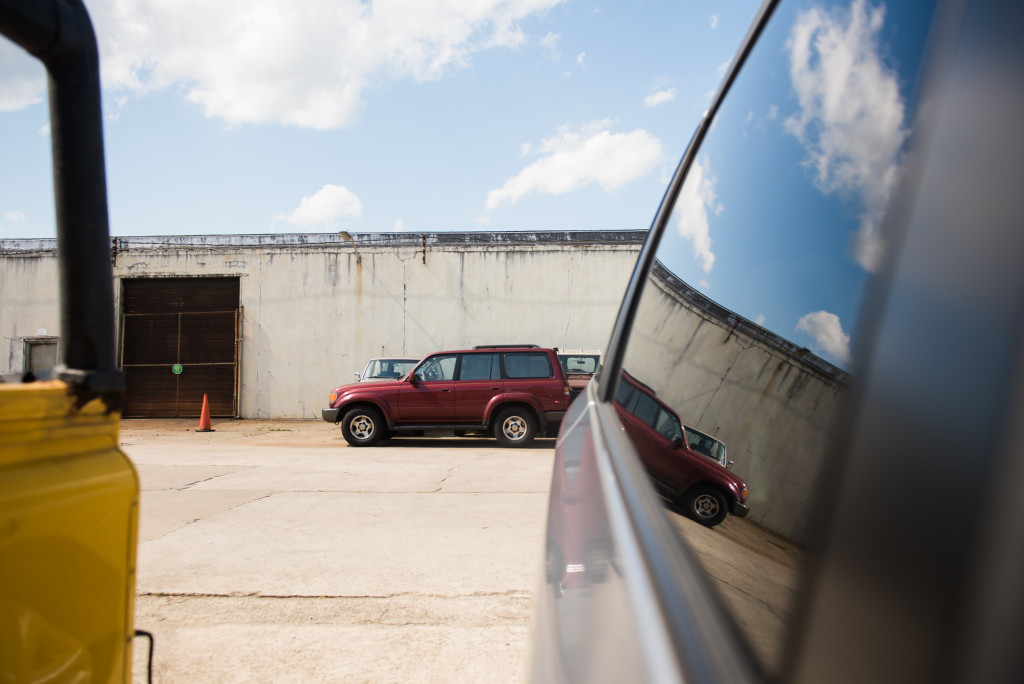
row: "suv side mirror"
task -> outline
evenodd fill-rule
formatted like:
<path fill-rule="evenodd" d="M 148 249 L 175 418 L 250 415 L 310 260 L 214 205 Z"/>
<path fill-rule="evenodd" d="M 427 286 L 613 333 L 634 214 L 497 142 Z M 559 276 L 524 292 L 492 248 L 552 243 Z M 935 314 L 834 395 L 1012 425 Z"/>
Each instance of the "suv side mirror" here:
<path fill-rule="evenodd" d="M 726 464 L 726 468 L 730 468 L 734 465 L 734 461 L 732 460 L 728 460 Z"/>
<path fill-rule="evenodd" d="M 407 379 L 411 384 L 417 384 L 421 379 L 416 373 L 410 372 Z"/>
<path fill-rule="evenodd" d="M 361 373 L 357 372 L 355 372 L 354 375 L 357 381 L 357 382 L 361 381 Z"/>

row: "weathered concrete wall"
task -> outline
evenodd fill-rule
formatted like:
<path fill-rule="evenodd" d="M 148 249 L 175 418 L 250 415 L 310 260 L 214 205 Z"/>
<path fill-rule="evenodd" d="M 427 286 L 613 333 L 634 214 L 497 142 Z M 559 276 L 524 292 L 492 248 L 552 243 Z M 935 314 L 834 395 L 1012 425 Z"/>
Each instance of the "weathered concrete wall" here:
<path fill-rule="evenodd" d="M 849 374 L 709 300 L 664 269 L 658 268 L 646 287 L 624 368 L 657 391 L 659 397 L 678 411 L 684 423 L 717 437 L 726 444 L 729 458 L 735 461 L 734 470 L 750 487 L 750 519 L 797 541 L 804 541 L 810 520 L 810 506 L 821 472 L 820 457 L 827 445 L 835 414 L 850 382 Z"/>
<path fill-rule="evenodd" d="M 490 343 L 537 343 L 545 346 L 603 348 L 644 235 L 641 231 L 599 232 L 356 234 L 351 242 L 334 235 L 200 236 L 114 239 L 112 253 L 115 279 L 130 277 L 191 276 L 239 276 L 242 314 L 239 412 L 245 418 L 317 418 L 331 388 L 350 381 L 373 356 L 389 355 L 419 357 L 434 351 Z M 53 240 L 0 241 L 0 298 L 3 302 L 0 333 L 7 341 L 45 328 L 59 335 L 56 263 Z"/>
<path fill-rule="evenodd" d="M 60 336 L 59 289 L 56 260 L 51 241 L 26 240 L 17 242 L 24 243 L 14 258 L 9 258 L 6 248 L 0 247 L 0 326 L 0 371 L 23 372 L 23 343 L 25 338 L 40 336 Z M 1 245 L 16 241 L 0 241 Z"/>

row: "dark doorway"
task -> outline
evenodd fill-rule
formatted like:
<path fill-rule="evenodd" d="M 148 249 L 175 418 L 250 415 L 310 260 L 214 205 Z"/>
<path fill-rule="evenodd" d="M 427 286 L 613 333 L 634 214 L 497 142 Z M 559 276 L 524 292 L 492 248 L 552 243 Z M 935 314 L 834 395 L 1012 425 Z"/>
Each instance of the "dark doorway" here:
<path fill-rule="evenodd" d="M 142 278 L 121 280 L 122 307 L 120 360 L 126 376 L 126 394 L 123 415 L 127 417 L 200 417 L 203 395 L 207 396 L 211 416 L 236 417 L 238 410 L 237 394 L 240 311 L 238 277 Z"/>

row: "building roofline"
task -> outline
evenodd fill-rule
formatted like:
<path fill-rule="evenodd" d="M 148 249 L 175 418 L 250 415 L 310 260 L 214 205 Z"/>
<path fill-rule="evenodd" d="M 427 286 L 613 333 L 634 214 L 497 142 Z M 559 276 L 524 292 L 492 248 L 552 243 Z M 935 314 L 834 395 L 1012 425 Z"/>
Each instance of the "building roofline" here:
<path fill-rule="evenodd" d="M 445 246 L 550 245 L 641 245 L 646 237 L 647 230 L 593 231 L 589 230 L 567 231 L 465 231 L 351 233 L 351 241 L 341 237 L 340 233 L 287 233 L 111 237 L 111 246 L 113 250 L 152 249 L 184 247 L 233 248 L 284 247 L 328 245 L 354 245 L 358 248 Z M 0 254 L 44 252 L 56 250 L 56 238 L 33 238 L 29 239 L 0 239 Z"/>

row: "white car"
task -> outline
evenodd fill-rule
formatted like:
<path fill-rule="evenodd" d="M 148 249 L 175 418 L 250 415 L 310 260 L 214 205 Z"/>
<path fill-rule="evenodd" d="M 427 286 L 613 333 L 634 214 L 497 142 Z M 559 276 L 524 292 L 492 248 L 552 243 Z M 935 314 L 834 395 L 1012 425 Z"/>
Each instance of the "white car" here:
<path fill-rule="evenodd" d="M 419 358 L 374 358 L 369 361 L 362 373 L 354 373 L 358 382 L 376 382 L 401 379 L 419 362 Z"/>

